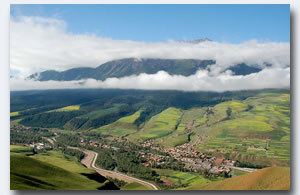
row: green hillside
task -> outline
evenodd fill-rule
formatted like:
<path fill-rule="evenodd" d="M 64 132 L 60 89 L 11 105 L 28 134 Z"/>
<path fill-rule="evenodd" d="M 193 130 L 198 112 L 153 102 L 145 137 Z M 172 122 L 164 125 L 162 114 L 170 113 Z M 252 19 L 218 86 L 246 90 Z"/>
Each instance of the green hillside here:
<path fill-rule="evenodd" d="M 18 146 L 11 146 L 11 152 L 10 156 L 11 160 L 11 174 L 10 178 L 11 182 L 11 190 L 20 190 L 47 189 L 82 190 L 96 190 L 102 186 L 103 184 L 98 181 L 90 179 L 89 178 L 96 173 L 92 170 L 88 169 L 83 166 L 72 157 L 66 158 L 61 152 L 55 151 L 34 155 L 32 155 L 31 149 L 26 147 Z M 102 178 L 103 183 L 106 179 L 99 175 L 98 179 Z"/>
<path fill-rule="evenodd" d="M 113 136 L 122 136 L 134 133 L 137 131 L 137 126 L 134 124 L 136 120 L 140 117 L 140 111 L 138 111 L 133 114 L 128 116 L 123 117 L 116 121 L 108 125 L 103 126 L 97 129 L 91 131 L 93 131 L 100 132 L 101 134 Z"/>
<path fill-rule="evenodd" d="M 271 93 L 269 94 L 262 94 L 247 99 L 239 103 L 227 102 L 219 104 L 213 107 L 212 113 L 206 115 L 207 124 L 195 129 L 195 134 L 199 136 L 193 136 L 195 143 L 201 136 L 201 142 L 197 142 L 197 145 L 200 151 L 202 151 L 225 154 L 231 158 L 249 162 L 265 164 L 270 165 L 274 164 L 283 165 L 288 165 L 290 160 L 290 107 L 289 94 L 281 94 Z M 226 111 L 229 107 L 233 109 L 230 117 L 227 116 Z"/>
<path fill-rule="evenodd" d="M 129 136 L 129 138 L 146 140 L 147 139 L 153 139 L 162 137 L 167 135 L 171 133 L 175 130 L 176 130 L 181 118 L 181 113 L 180 109 L 173 108 L 169 108 L 154 116 L 148 121 L 146 123 L 139 132 L 136 133 Z"/>
<path fill-rule="evenodd" d="M 195 108 L 187 110 L 182 110 L 182 117 L 180 122 L 177 128 L 170 134 L 161 138 L 156 140 L 157 143 L 165 147 L 173 147 L 186 143 L 190 141 L 190 136 L 192 135 L 192 131 L 193 127 L 198 126 L 204 123 L 202 119 L 205 112 L 205 109 L 199 108 Z"/>

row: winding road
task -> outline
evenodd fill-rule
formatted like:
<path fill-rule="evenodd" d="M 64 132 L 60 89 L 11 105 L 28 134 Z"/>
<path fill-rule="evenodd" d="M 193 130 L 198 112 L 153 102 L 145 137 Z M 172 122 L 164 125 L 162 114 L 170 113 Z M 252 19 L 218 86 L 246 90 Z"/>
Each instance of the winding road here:
<path fill-rule="evenodd" d="M 82 164 L 89 168 L 92 168 L 100 174 L 105 177 L 109 177 L 115 179 L 121 180 L 126 182 L 129 183 L 134 183 L 132 182 L 138 183 L 146 187 L 151 190 L 159 190 L 159 188 L 155 185 L 149 182 L 133 177 L 129 176 L 119 172 L 106 170 L 105 169 L 97 168 L 95 164 L 98 157 L 98 153 L 95 152 L 90 150 L 86 150 L 77 148 L 75 149 L 78 149 L 85 153 L 85 156 L 81 161 Z"/>
<path fill-rule="evenodd" d="M 250 173 L 256 171 L 257 169 L 250 168 L 238 167 L 232 166 L 229 168 L 241 171 Z"/>

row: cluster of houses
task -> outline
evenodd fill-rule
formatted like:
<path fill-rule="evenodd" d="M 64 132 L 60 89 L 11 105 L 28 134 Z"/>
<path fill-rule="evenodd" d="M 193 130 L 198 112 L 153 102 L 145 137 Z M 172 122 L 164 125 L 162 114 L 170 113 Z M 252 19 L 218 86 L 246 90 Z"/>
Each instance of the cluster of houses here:
<path fill-rule="evenodd" d="M 29 146 L 37 150 L 42 150 L 47 146 L 43 143 L 36 143 L 32 142 L 34 143 L 29 144 Z"/>
<path fill-rule="evenodd" d="M 171 148 L 162 148 L 154 144 L 154 141 L 149 140 L 140 145 L 145 147 L 149 147 L 156 150 L 162 151 L 184 164 L 184 169 L 195 172 L 206 172 L 213 175 L 220 175 L 222 174 L 229 175 L 231 171 L 231 167 L 235 165 L 235 161 L 234 161 L 219 157 L 219 158 L 206 155 L 196 150 L 194 146 L 188 143 L 178 146 Z M 167 160 L 166 156 L 156 154 L 140 152 L 140 156 L 148 160 L 143 164 L 146 166 L 150 166 L 163 164 Z"/>
<path fill-rule="evenodd" d="M 119 148 L 105 144 L 97 142 L 99 141 L 91 140 L 86 142 L 84 141 L 86 140 L 82 139 L 81 138 L 80 145 L 88 145 L 94 147 L 105 149 L 112 149 L 116 151 L 120 149 Z"/>
<path fill-rule="evenodd" d="M 156 165 L 160 165 L 164 164 L 167 158 L 166 156 L 162 155 L 155 154 L 151 153 L 146 153 L 142 151 L 140 151 L 139 154 L 140 157 L 147 160 L 142 164 L 147 167 L 152 167 Z"/>

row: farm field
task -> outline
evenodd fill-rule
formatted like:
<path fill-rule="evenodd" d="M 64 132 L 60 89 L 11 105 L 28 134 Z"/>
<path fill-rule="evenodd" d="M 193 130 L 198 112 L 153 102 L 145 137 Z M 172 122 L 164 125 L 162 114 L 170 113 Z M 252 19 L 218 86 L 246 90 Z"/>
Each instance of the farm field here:
<path fill-rule="evenodd" d="M 155 171 L 157 171 L 159 173 L 161 180 L 165 182 L 169 188 L 177 190 L 182 190 L 188 187 L 188 186 L 201 185 L 206 185 L 214 181 L 208 179 L 203 177 L 202 175 L 196 173 L 184 172 L 171 170 L 163 169 L 155 169 Z"/>
<path fill-rule="evenodd" d="M 27 147 L 17 146 L 11 146 L 11 189 L 18 190 L 23 189 L 52 189 L 87 190 L 96 190 L 102 186 L 103 184 L 96 181 L 88 178 L 88 176 L 96 173 L 86 168 L 82 165 L 73 159 L 68 159 L 59 152 L 51 152 L 44 154 L 40 154 L 27 156 L 31 153 L 31 149 Z"/>

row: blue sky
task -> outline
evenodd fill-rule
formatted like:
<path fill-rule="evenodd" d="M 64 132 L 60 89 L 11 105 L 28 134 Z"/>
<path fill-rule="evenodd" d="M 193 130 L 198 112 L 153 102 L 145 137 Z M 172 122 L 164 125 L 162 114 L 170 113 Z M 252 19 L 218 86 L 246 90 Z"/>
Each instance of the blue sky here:
<path fill-rule="evenodd" d="M 105 37 L 109 37 L 113 39 L 142 41 L 151 42 L 170 40 L 194 39 L 207 37 L 215 41 L 237 43 L 253 39 L 264 41 L 281 41 L 286 42 L 290 40 L 290 14 L 289 5 L 11 5 L 11 14 L 13 17 L 24 16 L 35 16 L 55 18 L 64 20 L 67 24 L 67 31 L 75 34 L 90 33 Z"/>

